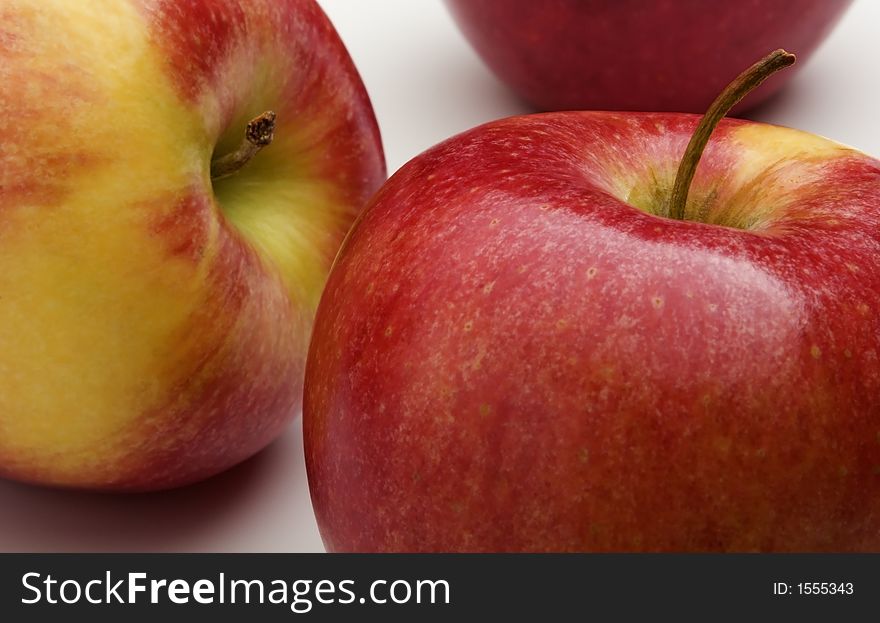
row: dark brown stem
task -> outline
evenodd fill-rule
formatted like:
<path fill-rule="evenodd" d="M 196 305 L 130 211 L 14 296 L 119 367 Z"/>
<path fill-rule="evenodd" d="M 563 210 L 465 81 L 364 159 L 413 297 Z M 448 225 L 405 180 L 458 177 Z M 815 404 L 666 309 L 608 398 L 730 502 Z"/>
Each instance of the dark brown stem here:
<path fill-rule="evenodd" d="M 769 54 L 736 77 L 711 104 L 695 130 L 687 146 L 678 168 L 668 206 L 668 217 L 683 220 L 685 216 L 688 193 L 696 170 L 703 152 L 713 131 L 719 122 L 729 111 L 732 107 L 773 73 L 791 65 L 795 62 L 795 55 L 780 49 Z"/>
<path fill-rule="evenodd" d="M 216 158 L 211 163 L 211 180 L 218 180 L 233 175 L 249 162 L 257 153 L 273 141 L 276 115 L 273 111 L 267 111 L 248 122 L 243 141 L 235 151 Z"/>

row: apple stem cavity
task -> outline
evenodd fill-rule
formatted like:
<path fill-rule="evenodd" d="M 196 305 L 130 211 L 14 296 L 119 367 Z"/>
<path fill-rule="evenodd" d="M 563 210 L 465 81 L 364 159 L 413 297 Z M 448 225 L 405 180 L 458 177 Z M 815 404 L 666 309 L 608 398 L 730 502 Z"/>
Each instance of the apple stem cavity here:
<path fill-rule="evenodd" d="M 736 104 L 772 74 L 795 63 L 795 55 L 779 49 L 772 52 L 741 73 L 730 83 L 725 88 L 712 103 L 700 121 L 691 137 L 678 167 L 669 202 L 667 214 L 671 218 L 684 221 L 689 190 L 698 165 L 704 150 L 714 129 L 720 121 L 730 110 Z"/>
<path fill-rule="evenodd" d="M 210 169 L 211 179 L 214 181 L 228 177 L 236 173 L 250 161 L 256 154 L 273 141 L 274 135 L 276 114 L 272 111 L 266 111 L 248 122 L 245 132 L 245 136 L 238 148 L 232 152 L 216 158 L 212 160 Z"/>

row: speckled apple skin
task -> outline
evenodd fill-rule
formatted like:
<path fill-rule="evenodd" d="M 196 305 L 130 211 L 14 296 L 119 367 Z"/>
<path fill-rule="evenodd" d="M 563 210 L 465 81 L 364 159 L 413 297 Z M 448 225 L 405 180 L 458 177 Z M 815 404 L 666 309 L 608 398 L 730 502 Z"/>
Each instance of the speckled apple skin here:
<path fill-rule="evenodd" d="M 852 0 L 445 0 L 461 29 L 484 61 L 511 88 L 540 110 L 634 110 L 703 112 L 716 96 L 741 70 L 774 49 L 783 48 L 798 55 L 800 67 L 842 16 Z M 761 103 L 795 75 L 790 71 L 773 77 L 748 98 L 735 112 Z"/>
<path fill-rule="evenodd" d="M 527 116 L 493 122 L 448 140 L 409 162 L 381 188 L 343 245 L 320 303 L 307 366 L 304 411 L 305 450 L 312 497 L 322 537 L 331 551 L 878 551 L 880 541 L 880 161 L 839 144 L 795 130 L 732 120 L 722 121 L 703 157 L 688 201 L 689 221 L 663 219 L 663 202 L 697 116 L 583 112 Z"/>

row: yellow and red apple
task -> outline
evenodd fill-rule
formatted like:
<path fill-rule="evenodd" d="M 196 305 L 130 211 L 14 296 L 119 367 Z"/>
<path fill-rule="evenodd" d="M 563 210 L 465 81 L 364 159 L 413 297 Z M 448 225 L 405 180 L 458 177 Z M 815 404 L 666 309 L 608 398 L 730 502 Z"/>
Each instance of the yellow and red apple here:
<path fill-rule="evenodd" d="M 5 0 L 0 7 L 0 474 L 14 479 L 61 486 L 133 490 L 166 488 L 203 479 L 252 455 L 274 439 L 299 409 L 306 349 L 315 307 L 331 262 L 350 223 L 385 176 L 380 136 L 365 89 L 335 30 L 313 0 Z M 265 112 L 275 112 L 274 143 L 212 180 L 212 164 L 237 151 L 249 120 Z"/>

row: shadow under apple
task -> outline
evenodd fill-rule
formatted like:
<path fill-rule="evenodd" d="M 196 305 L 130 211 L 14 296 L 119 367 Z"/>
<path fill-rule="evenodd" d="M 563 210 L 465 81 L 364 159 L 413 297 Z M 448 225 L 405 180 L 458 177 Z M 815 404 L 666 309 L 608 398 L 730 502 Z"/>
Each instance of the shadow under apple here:
<path fill-rule="evenodd" d="M 301 461 L 302 449 L 301 431 L 298 419 L 282 437 L 258 455 L 227 471 L 200 483 L 169 491 L 137 494 L 111 494 L 41 488 L 0 480 L 0 552 L 98 552 L 241 551 L 264 549 L 250 535 L 241 533 L 242 529 L 254 529 L 254 509 L 273 505 L 283 495 L 280 489 L 307 488 L 304 469 L 291 468 L 291 461 Z M 283 512 L 272 518 L 270 508 L 265 521 L 283 521 Z M 294 519 L 289 518 L 291 531 Z"/>

